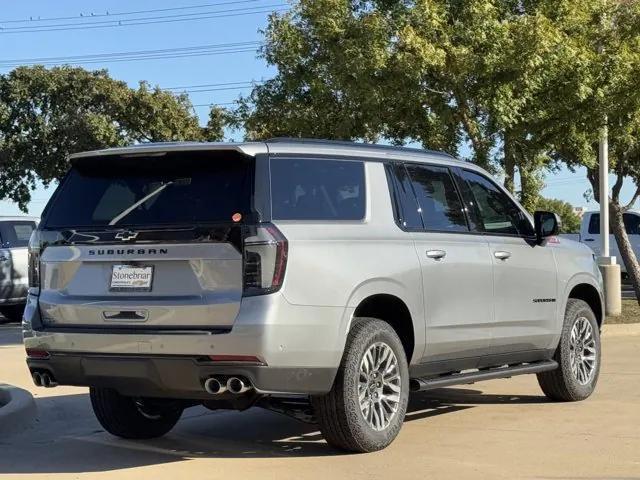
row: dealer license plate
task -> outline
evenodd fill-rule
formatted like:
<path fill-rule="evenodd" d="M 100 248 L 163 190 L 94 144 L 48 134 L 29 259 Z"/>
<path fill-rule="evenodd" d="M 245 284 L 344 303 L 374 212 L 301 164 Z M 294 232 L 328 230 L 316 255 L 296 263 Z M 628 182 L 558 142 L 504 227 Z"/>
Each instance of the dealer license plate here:
<path fill-rule="evenodd" d="M 110 291 L 151 291 L 153 276 L 153 266 L 113 265 L 110 286 Z"/>

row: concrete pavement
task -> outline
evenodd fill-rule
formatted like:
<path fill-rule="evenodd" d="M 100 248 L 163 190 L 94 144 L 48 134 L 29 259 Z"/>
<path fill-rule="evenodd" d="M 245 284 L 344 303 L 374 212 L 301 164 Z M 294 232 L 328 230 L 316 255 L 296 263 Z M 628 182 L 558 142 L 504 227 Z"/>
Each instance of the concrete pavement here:
<path fill-rule="evenodd" d="M 517 377 L 414 395 L 404 427 L 395 443 L 384 451 L 365 455 L 342 454 L 327 447 L 316 428 L 270 412 L 254 409 L 244 412 L 213 412 L 200 408 L 189 409 L 176 428 L 166 437 L 152 441 L 136 442 L 113 438 L 104 432 L 92 415 L 86 389 L 65 387 L 46 390 L 33 387 L 24 363 L 24 355 L 16 327 L 0 326 L 0 380 L 33 391 L 39 413 L 30 427 L 21 433 L 0 439 L 0 478 L 80 478 L 95 478 L 172 480 L 178 478 L 227 479 L 340 479 L 344 478 L 513 479 L 605 479 L 640 478 L 640 341 L 638 336 L 605 336 L 603 369 L 597 391 L 590 400 L 573 404 L 550 403 L 541 394 L 534 376 Z"/>

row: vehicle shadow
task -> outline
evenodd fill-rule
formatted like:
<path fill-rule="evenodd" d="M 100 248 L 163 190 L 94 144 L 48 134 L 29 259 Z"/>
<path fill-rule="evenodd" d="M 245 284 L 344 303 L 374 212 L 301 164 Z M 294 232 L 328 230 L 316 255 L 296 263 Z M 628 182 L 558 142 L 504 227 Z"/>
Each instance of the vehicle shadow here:
<path fill-rule="evenodd" d="M 36 398 L 39 413 L 31 426 L 23 432 L 8 438 L 0 436 L 0 474 L 102 472 L 152 465 L 166 464 L 194 458 L 262 458 L 332 456 L 345 454 L 330 447 L 325 443 L 316 425 L 306 424 L 282 415 L 256 408 L 243 412 L 211 411 L 198 407 L 187 410 L 176 428 L 163 438 L 143 441 L 124 440 L 108 435 L 94 418 L 87 393 Z M 546 402 L 544 397 L 528 396 L 484 395 L 479 390 L 448 388 L 412 394 L 405 422 L 411 422 L 489 404 L 509 404 Z"/>

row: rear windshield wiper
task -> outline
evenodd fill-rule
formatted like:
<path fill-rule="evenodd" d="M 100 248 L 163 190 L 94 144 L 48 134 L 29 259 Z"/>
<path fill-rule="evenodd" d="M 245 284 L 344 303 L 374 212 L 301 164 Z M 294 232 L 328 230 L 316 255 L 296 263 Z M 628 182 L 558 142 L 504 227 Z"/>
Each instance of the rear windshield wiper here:
<path fill-rule="evenodd" d="M 172 185 L 189 185 L 191 182 L 191 178 L 182 178 L 173 180 L 163 184 L 149 193 L 149 194 L 139 200 L 124 210 L 111 220 L 107 225 L 114 225 L 138 207 L 150 199 L 162 192 L 166 188 Z"/>

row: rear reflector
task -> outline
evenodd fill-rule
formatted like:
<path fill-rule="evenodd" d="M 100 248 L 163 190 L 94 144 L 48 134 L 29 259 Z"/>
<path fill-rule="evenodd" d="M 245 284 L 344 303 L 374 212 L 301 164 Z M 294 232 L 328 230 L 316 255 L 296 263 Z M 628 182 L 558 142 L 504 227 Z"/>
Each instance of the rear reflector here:
<path fill-rule="evenodd" d="M 27 357 L 32 358 L 41 358 L 39 359 L 49 358 L 50 356 L 49 352 L 45 350 L 38 349 L 26 348 L 26 351 Z"/>
<path fill-rule="evenodd" d="M 240 355 L 209 355 L 208 357 L 211 361 L 218 362 L 232 362 L 249 363 L 261 365 L 265 365 L 265 363 L 256 356 Z"/>

